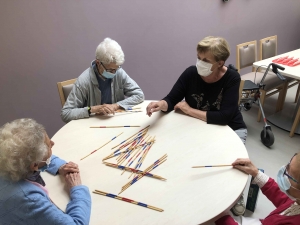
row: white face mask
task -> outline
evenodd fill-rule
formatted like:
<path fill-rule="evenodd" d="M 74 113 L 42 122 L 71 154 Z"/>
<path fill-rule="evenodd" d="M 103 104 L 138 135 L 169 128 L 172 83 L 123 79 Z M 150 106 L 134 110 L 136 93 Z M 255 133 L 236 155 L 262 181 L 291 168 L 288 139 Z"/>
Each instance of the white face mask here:
<path fill-rule="evenodd" d="M 197 69 L 199 75 L 205 77 L 209 76 L 212 72 L 211 69 L 213 65 L 213 64 L 206 62 L 205 62 L 201 60 L 197 59 L 196 65 Z"/>

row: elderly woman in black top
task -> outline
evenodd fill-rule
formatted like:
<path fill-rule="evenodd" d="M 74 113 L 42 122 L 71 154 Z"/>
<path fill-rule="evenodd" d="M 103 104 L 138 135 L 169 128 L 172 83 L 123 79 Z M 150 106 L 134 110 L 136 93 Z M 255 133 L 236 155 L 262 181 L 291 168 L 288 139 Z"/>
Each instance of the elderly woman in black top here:
<path fill-rule="evenodd" d="M 239 73 L 234 70 L 229 68 L 224 65 L 230 54 L 228 43 L 224 38 L 208 36 L 199 42 L 197 46 L 197 57 L 196 66 L 191 66 L 184 71 L 179 78 L 168 95 L 159 102 L 151 102 L 147 107 L 147 115 L 151 116 L 153 112 L 161 110 L 167 112 L 179 109 L 186 114 L 204 121 L 211 124 L 227 125 L 233 129 L 243 142 L 245 144 L 247 136 L 247 129 L 238 107 L 239 91 L 239 87 L 241 79 Z M 245 211 L 245 205 L 242 195 L 236 205 L 232 208 L 232 212 L 236 215 L 242 215 Z"/>
<path fill-rule="evenodd" d="M 224 38 L 208 36 L 199 42 L 197 48 L 197 57 L 196 66 L 191 66 L 184 71 L 179 78 L 168 95 L 159 102 L 151 102 L 147 107 L 147 115 L 151 116 L 153 112 L 161 110 L 167 112 L 179 109 L 183 111 L 184 113 L 199 119 L 205 121 L 209 124 L 227 125 L 233 129 L 245 145 L 247 134 L 247 129 L 238 107 L 239 91 L 239 87 L 241 79 L 239 73 L 229 68 L 224 65 L 230 53 L 227 41 Z"/>

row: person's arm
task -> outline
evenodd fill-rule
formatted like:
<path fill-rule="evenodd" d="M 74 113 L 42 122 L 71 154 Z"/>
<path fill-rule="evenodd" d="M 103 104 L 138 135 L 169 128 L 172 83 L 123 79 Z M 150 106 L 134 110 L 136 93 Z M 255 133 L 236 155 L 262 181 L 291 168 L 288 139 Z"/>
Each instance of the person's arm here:
<path fill-rule="evenodd" d="M 166 111 L 167 112 L 173 111 L 175 106 L 178 102 L 182 101 L 185 96 L 187 90 L 189 73 L 189 68 L 183 72 L 176 82 L 168 95 L 165 98 L 161 99 L 167 102 L 168 108 Z"/>
<path fill-rule="evenodd" d="M 239 90 L 240 82 L 241 81 L 240 76 L 234 76 L 230 81 L 227 86 L 223 88 L 222 95 L 222 100 L 219 111 L 207 111 L 207 116 L 206 114 L 207 122 L 208 124 L 212 124 L 227 125 L 232 119 L 238 109 Z"/>
<path fill-rule="evenodd" d="M 136 82 L 128 76 L 128 75 L 122 68 L 120 71 L 120 75 L 122 78 L 122 83 L 123 93 L 127 98 L 123 100 L 115 102 L 119 105 L 119 106 L 125 109 L 127 109 L 130 107 L 132 107 L 144 101 L 144 94 L 143 92 Z"/>
<path fill-rule="evenodd" d="M 250 175 L 255 178 L 253 181 L 253 183 L 257 184 L 261 189 L 263 193 L 275 206 L 276 207 L 278 207 L 288 201 L 293 202 L 291 199 L 280 190 L 277 184 L 274 180 L 258 170 L 256 166 L 248 159 L 237 159 L 236 161 L 232 163 L 233 167 L 242 171 Z"/>
<path fill-rule="evenodd" d="M 239 225 L 230 215 L 226 215 L 222 217 L 216 221 L 215 220 L 215 225 Z"/>
<path fill-rule="evenodd" d="M 174 108 L 175 110 L 179 109 L 185 113 L 186 114 L 199 119 L 206 122 L 207 120 L 206 115 L 207 117 L 207 113 L 206 111 L 202 111 L 197 109 L 195 109 L 191 107 L 184 101 L 177 103 Z"/>
<path fill-rule="evenodd" d="M 49 166 L 49 168 L 44 162 L 43 165 L 45 165 L 40 168 L 38 168 L 42 171 L 46 171 L 53 175 L 56 175 L 58 172 L 60 167 L 61 167 L 67 163 L 66 161 L 61 159 L 58 157 L 54 155 L 52 155 L 51 158 L 51 162 Z"/>
<path fill-rule="evenodd" d="M 27 197 L 28 199 L 26 207 L 20 207 L 20 209 L 30 209 L 30 213 L 26 215 L 28 215 L 27 222 L 32 220 L 38 224 L 49 225 L 57 224 L 64 225 L 78 225 L 89 224 L 91 209 L 91 197 L 87 186 L 79 185 L 72 188 L 70 192 L 70 197 L 71 199 L 67 206 L 66 213 L 63 212 L 59 209 L 45 196 L 40 193 L 31 193 Z"/>
<path fill-rule="evenodd" d="M 85 101 L 86 95 L 85 97 L 84 91 L 78 83 L 77 84 L 78 80 L 73 86 L 72 90 L 68 96 L 68 97 L 61 111 L 61 117 L 63 121 L 67 123 L 68 122 L 72 120 L 85 118 L 89 117 L 88 107 L 86 105 L 84 108 Z"/>
<path fill-rule="evenodd" d="M 281 205 L 286 203 L 289 202 L 292 204 L 293 202 L 287 195 L 282 192 L 278 186 L 278 184 L 271 178 L 269 178 L 266 184 L 262 187 L 261 188 L 262 192 L 274 205 L 277 208 Z"/>

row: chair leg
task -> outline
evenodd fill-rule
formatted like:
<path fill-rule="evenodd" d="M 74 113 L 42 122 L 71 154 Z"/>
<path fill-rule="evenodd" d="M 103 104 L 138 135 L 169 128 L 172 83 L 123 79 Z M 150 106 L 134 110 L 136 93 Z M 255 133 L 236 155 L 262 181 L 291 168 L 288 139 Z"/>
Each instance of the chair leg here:
<path fill-rule="evenodd" d="M 297 88 L 296 96 L 295 96 L 295 104 L 298 101 L 299 98 L 299 94 L 300 94 L 300 83 L 298 84 L 298 88 Z M 300 81 L 299 81 L 300 82 Z"/>
<path fill-rule="evenodd" d="M 261 92 L 260 98 L 261 106 L 263 107 L 266 95 L 266 92 L 264 90 L 260 90 Z M 260 107 L 259 109 L 257 118 L 257 122 L 260 122 L 262 113 L 261 112 Z"/>
<path fill-rule="evenodd" d="M 289 136 L 292 137 L 294 136 L 295 131 L 298 126 L 300 119 L 300 108 L 299 106 L 298 111 L 295 118 L 290 132 Z"/>

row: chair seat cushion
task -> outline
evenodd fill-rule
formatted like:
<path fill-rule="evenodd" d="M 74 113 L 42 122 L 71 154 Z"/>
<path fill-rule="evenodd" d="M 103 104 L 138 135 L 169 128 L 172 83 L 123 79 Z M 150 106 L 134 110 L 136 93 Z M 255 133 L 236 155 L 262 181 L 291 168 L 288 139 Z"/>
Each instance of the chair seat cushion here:
<path fill-rule="evenodd" d="M 264 80 L 263 84 L 265 84 L 265 86 L 264 90 L 268 91 L 276 88 L 279 86 L 284 84 L 284 81 L 282 81 L 273 73 L 268 73 Z M 244 80 L 250 80 L 254 82 L 256 84 L 260 83 L 264 74 L 265 73 L 257 72 L 256 75 L 256 79 L 255 76 L 255 72 L 250 72 L 252 73 L 249 73 L 241 75 L 241 79 Z M 255 81 L 254 79 L 255 77 Z"/>

